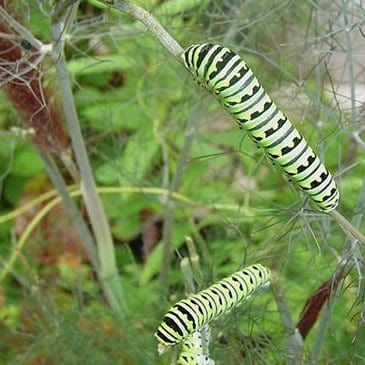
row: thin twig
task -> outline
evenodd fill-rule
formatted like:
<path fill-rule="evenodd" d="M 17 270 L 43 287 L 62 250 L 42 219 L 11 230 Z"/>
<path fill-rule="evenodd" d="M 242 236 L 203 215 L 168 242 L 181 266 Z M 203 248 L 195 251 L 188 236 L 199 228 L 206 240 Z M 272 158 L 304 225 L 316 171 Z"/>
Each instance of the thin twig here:
<path fill-rule="evenodd" d="M 99 262 L 96 248 L 94 240 L 81 214 L 74 201 L 71 197 L 69 191 L 65 182 L 57 166 L 49 154 L 41 153 L 41 157 L 44 163 L 47 173 L 61 198 L 66 208 L 66 212 L 70 217 L 71 221 L 77 230 L 81 240 L 83 242 L 86 252 L 94 270 L 97 274 L 99 271 Z"/>
<path fill-rule="evenodd" d="M 26 242 L 28 237 L 34 229 L 48 212 L 56 205 L 61 201 L 59 197 L 57 197 L 47 204 L 37 213 L 26 227 L 18 241 L 15 248 L 12 252 L 10 256 L 7 260 L 5 264 L 1 269 L 0 274 L 0 284 L 8 274 L 12 270 L 17 258 L 19 257 L 20 253 Z"/>
<path fill-rule="evenodd" d="M 166 30 L 151 14 L 144 9 L 133 3 L 127 0 L 103 0 L 102 3 L 109 6 L 119 10 L 129 15 L 133 18 L 143 23 L 145 26 L 149 34 L 150 34 L 163 46 L 180 62 L 182 62 L 180 58 L 181 53 L 183 52 L 183 48 L 179 44 Z"/>
<path fill-rule="evenodd" d="M 299 332 L 295 327 L 283 290 L 280 285 L 278 278 L 274 276 L 271 282 L 272 289 L 278 310 L 284 330 L 285 334 L 286 354 L 286 363 L 289 365 L 296 365 L 301 364 L 301 360 L 303 347 L 303 340 Z"/>
<path fill-rule="evenodd" d="M 124 186 L 108 187 L 103 186 L 101 187 L 97 187 L 97 192 L 100 194 L 147 194 L 158 195 L 165 199 L 170 194 L 172 198 L 188 206 L 204 208 L 208 211 L 221 211 L 219 210 L 236 212 L 242 207 L 238 204 L 213 204 L 213 203 L 190 199 L 182 194 L 175 192 L 171 192 L 166 189 L 156 187 Z M 18 208 L 11 211 L 0 216 L 0 224 L 15 218 L 36 206 L 44 202 L 57 196 L 58 194 L 56 190 L 50 190 Z M 243 208 L 243 215 L 247 218 L 257 217 L 261 210 L 252 208 Z M 77 187 L 77 185 L 71 185 L 67 188 L 71 197 L 81 196 L 81 192 Z"/>
<path fill-rule="evenodd" d="M 192 114 L 189 118 L 185 130 L 185 138 L 176 169 L 171 183 L 169 189 L 169 195 L 167 195 L 164 216 L 164 222 L 162 235 L 163 249 L 162 262 L 160 274 L 160 279 L 163 294 L 166 290 L 168 274 L 170 265 L 171 247 L 172 228 L 174 215 L 173 202 L 171 198 L 171 193 L 178 190 L 180 185 L 185 165 L 189 155 L 190 150 L 195 134 L 195 124 L 196 118 L 192 116 L 197 113 L 192 112 Z"/>
<path fill-rule="evenodd" d="M 32 286 L 31 282 L 29 280 L 25 279 L 24 275 L 24 273 L 22 277 L 12 266 L 9 270 L 9 271 L 14 279 L 23 287 L 29 290 Z M 7 261 L 9 260 L 5 260 L 0 254 L 0 266 L 3 268 L 7 266 Z M 1 276 L 2 276 L 1 272 L 0 275 Z"/>
<path fill-rule="evenodd" d="M 365 236 L 349 221 L 337 210 L 334 210 L 329 213 L 328 213 L 339 225 L 343 230 L 346 235 L 352 237 L 350 238 L 354 239 L 358 240 L 361 244 L 365 245 Z"/>

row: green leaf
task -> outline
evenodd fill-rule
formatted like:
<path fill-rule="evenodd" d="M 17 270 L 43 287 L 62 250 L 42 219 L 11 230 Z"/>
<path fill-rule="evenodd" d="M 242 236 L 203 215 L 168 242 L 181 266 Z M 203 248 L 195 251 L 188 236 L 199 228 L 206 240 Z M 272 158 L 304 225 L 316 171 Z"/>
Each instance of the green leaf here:
<path fill-rule="evenodd" d="M 140 277 L 140 285 L 143 286 L 147 284 L 151 279 L 154 276 L 160 271 L 162 258 L 162 244 L 160 241 L 156 246 L 150 253 L 146 262 L 143 270 Z"/>
<path fill-rule="evenodd" d="M 28 147 L 20 151 L 16 151 L 13 161 L 11 172 L 14 175 L 21 177 L 30 177 L 43 170 L 43 165 L 42 161 L 39 156 L 37 151 L 33 147 Z"/>
<path fill-rule="evenodd" d="M 169 0 L 162 2 L 162 3 L 158 8 L 157 12 L 159 13 L 170 14 L 174 14 L 189 10 L 192 8 L 199 6 L 199 7 L 210 1 L 207 0 Z"/>
<path fill-rule="evenodd" d="M 105 132 L 109 130 L 117 131 L 122 129 L 135 130 L 139 128 L 144 124 L 149 122 L 148 116 L 143 112 L 138 104 L 134 103 L 121 103 L 119 100 L 114 102 L 109 102 L 98 105 L 89 106 L 89 107 L 82 110 L 81 115 L 87 120 L 87 124 L 97 131 Z"/>
<path fill-rule="evenodd" d="M 13 175 L 9 175 L 4 181 L 3 194 L 4 199 L 9 203 L 13 205 L 17 203 L 19 199 L 21 193 L 23 189 L 24 185 L 28 179 L 26 178 L 18 177 Z"/>
<path fill-rule="evenodd" d="M 158 142 L 154 137 L 151 125 L 144 127 L 139 130 L 139 131 L 129 138 L 123 151 L 119 159 L 114 164 L 108 163 L 103 164 L 96 169 L 96 178 L 99 183 L 108 185 L 112 184 L 127 185 L 137 185 L 142 183 L 145 177 L 148 172 L 158 160 L 158 156 L 159 146 Z"/>
<path fill-rule="evenodd" d="M 123 70 L 133 67 L 132 63 L 125 57 L 123 57 L 119 54 L 114 55 L 110 54 L 104 57 L 101 56 L 96 58 L 86 57 L 82 57 L 71 60 L 67 62 L 67 69 L 71 74 L 79 76 L 91 75 L 97 73 L 105 73 L 114 71 L 117 69 L 123 69 Z"/>
<path fill-rule="evenodd" d="M 106 164 L 103 164 L 97 168 L 95 174 L 97 182 L 104 185 L 118 185 L 120 184 L 121 174 L 119 167 L 118 169 L 114 164 L 108 163 L 104 163 Z"/>

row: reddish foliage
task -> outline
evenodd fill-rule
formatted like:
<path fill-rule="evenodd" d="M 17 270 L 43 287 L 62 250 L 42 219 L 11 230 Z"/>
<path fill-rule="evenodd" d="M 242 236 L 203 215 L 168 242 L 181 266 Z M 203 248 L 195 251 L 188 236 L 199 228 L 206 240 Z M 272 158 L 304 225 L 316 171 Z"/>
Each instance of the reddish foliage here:
<path fill-rule="evenodd" d="M 35 49 L 31 47 L 22 48 L 22 42 L 19 36 L 9 27 L 5 23 L 0 23 L 0 33 L 4 34 L 0 38 L 0 79 L 7 97 L 14 107 L 18 112 L 22 122 L 28 127 L 33 128 L 35 133 L 34 143 L 36 147 L 45 152 L 55 152 L 59 154 L 67 147 L 67 138 L 64 132 L 61 117 L 61 113 L 54 103 L 50 103 L 51 95 L 51 91 L 43 88 L 41 73 L 38 67 L 33 64 L 39 56 Z M 7 2 L 1 1 L 1 5 Z"/>
<path fill-rule="evenodd" d="M 331 293 L 335 291 L 338 285 L 342 278 L 342 274 L 338 274 L 340 275 L 335 276 L 330 279 L 323 282 L 318 288 L 309 298 L 305 304 L 300 316 L 299 320 L 296 326 L 298 329 L 303 339 L 305 339 L 307 335 L 315 323 L 317 319 L 322 307 L 331 294 Z"/>
<path fill-rule="evenodd" d="M 63 204 L 57 204 L 41 221 L 34 229 L 26 244 L 25 249 L 28 255 L 37 262 L 42 264 L 53 265 L 62 262 L 67 264 L 71 267 L 76 268 L 83 262 L 87 262 L 88 260 L 81 241 L 76 230 L 70 220 Z M 29 181 L 26 183 L 19 199 L 18 205 L 21 206 L 33 200 L 34 198 L 47 191 L 51 188 L 50 182 L 43 176 L 37 176 L 37 178 Z M 45 202 L 34 207 L 16 218 L 14 228 L 15 233 L 20 236 L 34 217 L 44 206 L 48 202 Z"/>

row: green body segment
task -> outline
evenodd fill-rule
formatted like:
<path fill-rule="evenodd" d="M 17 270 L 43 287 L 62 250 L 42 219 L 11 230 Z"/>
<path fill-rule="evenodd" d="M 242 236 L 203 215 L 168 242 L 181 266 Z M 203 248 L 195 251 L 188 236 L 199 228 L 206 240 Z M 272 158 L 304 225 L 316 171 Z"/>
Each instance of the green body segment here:
<path fill-rule="evenodd" d="M 258 146 L 262 147 L 271 160 L 307 195 L 308 195 L 319 209 L 325 212 L 329 212 L 337 207 L 339 199 L 339 192 L 335 182 L 331 175 L 305 140 L 288 119 L 277 107 L 265 91 L 246 63 L 233 51 L 220 45 L 206 44 L 192 46 L 185 50 L 182 56 L 186 68 L 190 71 L 197 82 L 216 95 L 220 102 L 239 124 L 240 128 L 245 130 L 251 138 Z"/>
<path fill-rule="evenodd" d="M 201 330 L 203 327 L 240 304 L 245 300 L 249 299 L 253 294 L 269 285 L 270 277 L 270 270 L 260 264 L 256 264 L 245 268 L 218 282 L 206 289 L 174 304 L 166 314 L 155 335 L 162 346 L 170 346 L 182 342 L 192 334 L 197 331 Z"/>

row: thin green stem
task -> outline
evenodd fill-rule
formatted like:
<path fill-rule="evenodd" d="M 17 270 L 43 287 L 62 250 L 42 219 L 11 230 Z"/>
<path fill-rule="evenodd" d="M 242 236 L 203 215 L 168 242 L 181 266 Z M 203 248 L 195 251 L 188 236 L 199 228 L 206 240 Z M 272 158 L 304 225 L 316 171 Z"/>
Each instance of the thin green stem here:
<path fill-rule="evenodd" d="M 1 269 L 0 274 L 0 284 L 4 279 L 12 270 L 14 266 L 16 260 L 19 256 L 21 251 L 25 244 L 27 239 L 31 233 L 45 215 L 56 205 L 61 201 L 59 197 L 57 197 L 47 204 L 37 213 L 26 227 L 18 241 L 15 248 L 12 252 L 10 256 L 4 265 Z"/>
<path fill-rule="evenodd" d="M 174 203 L 172 199 L 171 193 L 177 191 L 180 185 L 185 165 L 189 155 L 190 150 L 195 134 L 195 118 L 191 115 L 187 123 L 185 130 L 185 138 L 176 169 L 171 183 L 169 189 L 169 193 L 166 199 L 166 206 L 164 214 L 164 222 L 162 236 L 163 247 L 162 262 L 160 274 L 160 278 L 162 290 L 162 294 L 166 292 L 168 274 L 170 266 L 171 252 L 171 245 L 172 229 L 174 214 Z"/>
<path fill-rule="evenodd" d="M 145 26 L 148 32 L 178 60 L 181 62 L 180 56 L 183 51 L 183 49 L 178 43 L 166 30 L 149 12 L 135 4 L 127 0 L 105 0 L 101 2 L 109 6 L 119 10 L 127 14 L 136 20 L 142 22 Z"/>
<path fill-rule="evenodd" d="M 358 240 L 358 242 L 364 245 L 365 245 L 365 236 L 349 221 L 340 213 L 336 210 L 332 210 L 329 214 L 339 225 L 347 236 L 350 236 L 350 238 Z"/>
<path fill-rule="evenodd" d="M 13 278 L 23 287 L 29 290 L 32 288 L 32 284 L 30 280 L 26 279 L 25 280 L 24 273 L 22 277 L 14 268 L 10 266 L 8 271 L 5 272 L 5 276 L 3 276 L 3 270 L 8 267 L 8 263 L 0 254 L 0 265 L 2 269 L 0 273 L 0 283 L 4 277 L 10 272 Z"/>
<path fill-rule="evenodd" d="M 196 249 L 194 240 L 189 236 L 185 237 L 186 244 L 188 251 L 189 257 L 189 261 L 192 274 L 192 283 L 190 287 L 190 291 L 186 291 L 189 293 L 196 292 L 197 290 L 195 287 L 195 282 L 199 282 L 198 283 L 202 282 L 203 275 L 201 270 L 200 263 L 200 257 L 198 254 Z M 189 287 L 186 288 L 189 289 Z"/>
<path fill-rule="evenodd" d="M 283 289 L 282 289 L 277 276 L 273 274 L 273 279 L 271 283 L 272 289 L 277 307 L 284 331 L 285 335 L 286 353 L 286 363 L 289 365 L 297 365 L 302 363 L 301 359 L 303 347 L 303 340 L 301 335 L 295 327 L 285 295 Z"/>
<path fill-rule="evenodd" d="M 44 153 L 40 153 L 42 159 L 46 170 L 53 184 L 56 188 L 66 208 L 66 212 L 69 214 L 71 221 L 77 230 L 80 237 L 84 245 L 86 252 L 95 271 L 97 274 L 99 271 L 99 263 L 98 256 L 94 240 L 80 212 L 70 194 L 66 184 L 58 168 L 51 156 Z"/>
<path fill-rule="evenodd" d="M 53 41 L 53 58 L 55 66 L 57 79 L 62 99 L 63 107 L 69 132 L 71 137 L 72 145 L 81 176 L 81 188 L 86 208 L 97 244 L 98 254 L 100 262 L 100 276 L 105 296 L 110 306 L 115 310 L 121 313 L 125 312 L 127 308 L 124 299 L 120 278 L 117 267 L 114 246 L 108 223 L 96 187 L 86 149 L 79 124 L 76 108 L 66 67 L 66 63 L 63 46 L 63 42 L 65 33 L 64 23 L 70 23 L 70 14 L 74 14 L 74 5 L 70 10 L 63 13 L 61 18 L 52 18 L 51 32 Z M 54 13 L 57 13 L 57 5 Z"/>
<path fill-rule="evenodd" d="M 177 192 L 171 192 L 171 197 L 179 202 L 192 207 L 203 207 L 209 211 L 215 212 L 220 210 L 237 212 L 240 209 L 247 218 L 257 217 L 258 214 L 263 212 L 259 209 L 249 208 L 243 208 L 238 204 L 215 204 L 208 202 L 193 200 Z M 154 187 L 117 186 L 115 187 L 111 186 L 107 187 L 103 186 L 104 187 L 97 187 L 97 192 L 100 194 L 147 194 L 158 195 L 165 198 L 170 192 L 166 189 Z M 18 208 L 11 211 L 0 216 L 0 224 L 15 218 L 36 206 L 52 198 L 57 197 L 58 193 L 56 190 L 50 190 Z M 81 191 L 79 190 L 77 185 L 71 185 L 67 187 L 71 197 L 81 196 Z"/>
<path fill-rule="evenodd" d="M 352 219 L 352 224 L 353 230 L 359 232 L 359 228 L 361 224 L 363 216 L 363 209 L 365 205 L 365 176 L 364 176 L 359 194 L 355 208 L 355 213 Z M 348 234 L 341 256 L 341 263 L 338 267 L 334 275 L 340 275 L 341 271 L 342 271 L 344 266 L 348 266 L 347 271 L 349 271 L 353 265 L 349 265 L 350 258 L 353 254 L 353 243 L 354 237 Z"/>

